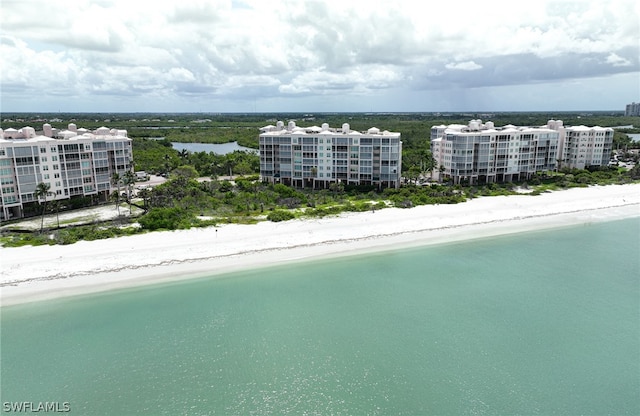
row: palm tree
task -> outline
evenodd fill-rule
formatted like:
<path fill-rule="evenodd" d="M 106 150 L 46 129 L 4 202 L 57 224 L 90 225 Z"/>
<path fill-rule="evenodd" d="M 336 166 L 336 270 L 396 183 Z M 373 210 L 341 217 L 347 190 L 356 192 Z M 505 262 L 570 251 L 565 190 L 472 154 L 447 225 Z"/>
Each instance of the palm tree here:
<path fill-rule="evenodd" d="M 60 226 L 59 217 L 60 201 L 56 200 L 52 200 L 50 203 L 50 205 L 51 209 L 55 209 L 56 213 L 57 223 L 57 227 L 59 230 Z"/>
<path fill-rule="evenodd" d="M 169 154 L 165 154 L 163 157 L 164 161 L 164 173 L 167 174 L 169 173 L 171 166 L 170 164 L 171 158 Z"/>
<path fill-rule="evenodd" d="M 148 210 L 149 199 L 151 195 L 151 193 L 149 189 L 145 188 L 139 190 L 138 195 L 140 197 L 143 199 L 143 205 L 146 210 Z"/>
<path fill-rule="evenodd" d="M 135 183 L 135 177 L 134 173 L 130 170 L 129 170 L 124 173 L 123 180 L 122 180 L 126 187 L 127 191 L 127 198 L 129 206 L 129 213 L 131 216 L 132 210 L 131 208 L 132 190 Z"/>
<path fill-rule="evenodd" d="M 116 172 L 117 173 L 113 173 L 112 178 L 111 176 L 113 186 L 114 185 L 116 185 L 117 189 L 117 193 L 116 193 L 114 198 L 113 195 L 115 194 L 112 194 L 112 198 L 115 200 L 116 206 L 118 212 L 118 216 L 120 216 L 119 204 L 120 196 L 120 186 L 122 182 L 122 179 L 118 173 Z"/>
<path fill-rule="evenodd" d="M 185 164 L 188 162 L 189 152 L 187 149 L 183 149 L 179 152 L 179 156 L 182 160 L 183 164 Z"/>
<path fill-rule="evenodd" d="M 313 189 L 317 188 L 316 187 L 316 177 L 318 172 L 318 168 L 315 166 L 314 165 L 311 169 L 311 172 L 313 184 Z"/>
<path fill-rule="evenodd" d="M 43 208 L 41 218 L 41 227 L 40 231 L 42 234 L 43 228 L 43 224 L 44 216 L 46 208 L 47 201 L 47 197 L 52 194 L 50 190 L 51 185 L 48 183 L 40 182 L 37 186 L 34 194 L 39 201 L 43 198 Z"/>

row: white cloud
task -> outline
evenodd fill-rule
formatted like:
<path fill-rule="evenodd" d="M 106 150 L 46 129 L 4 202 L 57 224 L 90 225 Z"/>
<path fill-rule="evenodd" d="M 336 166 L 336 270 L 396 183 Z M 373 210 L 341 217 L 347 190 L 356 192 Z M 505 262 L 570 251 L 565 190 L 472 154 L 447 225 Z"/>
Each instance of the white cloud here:
<path fill-rule="evenodd" d="M 607 56 L 606 62 L 614 66 L 620 67 L 621 66 L 630 66 L 632 65 L 630 61 L 620 56 L 615 53 L 612 53 Z"/>
<path fill-rule="evenodd" d="M 482 65 L 478 65 L 473 61 L 465 61 L 467 62 L 463 62 L 451 63 L 447 64 L 444 66 L 448 69 L 458 70 L 471 71 L 477 70 L 482 68 Z"/>
<path fill-rule="evenodd" d="M 191 71 L 185 68 L 174 68 L 176 67 L 170 69 L 168 74 L 167 81 L 174 82 L 191 82 L 195 81 L 195 77 Z"/>
<path fill-rule="evenodd" d="M 3 108 L 11 108 L 12 97 L 43 91 L 71 91 L 79 97 L 99 93 L 104 97 L 136 94 L 171 99 L 171 94 L 221 98 L 232 100 L 260 94 L 291 95 L 368 94 L 414 89 L 495 85 L 517 85 L 542 80 L 551 82 L 569 77 L 612 76 L 621 72 L 640 72 L 640 61 L 637 55 L 640 6 L 634 0 L 512 2 L 507 6 L 500 0 L 473 2 L 453 0 L 437 4 L 408 0 L 389 1 L 379 0 L 241 0 L 156 0 L 151 8 L 146 2 L 123 0 L 3 0 L 1 83 Z"/>

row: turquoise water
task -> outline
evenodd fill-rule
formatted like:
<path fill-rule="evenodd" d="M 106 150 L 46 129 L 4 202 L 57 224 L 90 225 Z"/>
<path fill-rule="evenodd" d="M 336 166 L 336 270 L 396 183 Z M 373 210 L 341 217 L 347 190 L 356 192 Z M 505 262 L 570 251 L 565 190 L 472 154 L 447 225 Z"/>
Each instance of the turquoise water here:
<path fill-rule="evenodd" d="M 206 279 L 2 308 L 1 356 L 1 402 L 69 402 L 71 414 L 94 415 L 302 414 L 385 415 L 397 414 L 488 415 L 520 414 L 567 415 L 640 415 L 640 218 L 503 237 L 321 261 L 237 273 L 225 279 Z"/>

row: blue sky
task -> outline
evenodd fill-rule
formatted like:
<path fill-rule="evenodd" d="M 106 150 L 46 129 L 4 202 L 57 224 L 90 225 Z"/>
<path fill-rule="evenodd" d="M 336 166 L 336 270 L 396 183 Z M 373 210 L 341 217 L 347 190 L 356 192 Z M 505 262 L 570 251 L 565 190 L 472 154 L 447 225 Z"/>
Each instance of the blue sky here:
<path fill-rule="evenodd" d="M 0 33 L 0 111 L 71 112 L 207 112 L 510 111 L 624 110 L 625 104 L 640 100 L 640 7 L 637 1 L 457 1 L 435 2 L 400 0 L 335 1 L 253 0 L 158 0 L 153 3 L 127 0 L 3 0 Z"/>

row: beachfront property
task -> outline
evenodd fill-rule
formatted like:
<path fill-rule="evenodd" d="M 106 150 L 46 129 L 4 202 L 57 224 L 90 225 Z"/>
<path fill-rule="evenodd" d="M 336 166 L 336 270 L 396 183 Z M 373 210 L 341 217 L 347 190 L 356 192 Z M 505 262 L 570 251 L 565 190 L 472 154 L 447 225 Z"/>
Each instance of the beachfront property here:
<path fill-rule="evenodd" d="M 547 123 L 549 127 L 559 132 L 560 136 L 560 150 L 557 168 L 583 169 L 591 167 L 602 166 L 607 166 L 612 155 L 614 130 L 611 128 L 605 128 L 598 126 L 590 127 L 582 126 L 573 126 L 565 127 L 561 120 L 551 120 Z"/>
<path fill-rule="evenodd" d="M 31 127 L 25 127 L 19 130 L 10 128 L 5 130 L 0 129 L 0 221 L 23 218 L 26 204 L 38 204 L 38 199 L 35 194 L 38 183 L 45 183 L 50 185 L 48 200 L 62 200 L 77 196 L 90 196 L 103 201 L 107 200 L 112 188 L 112 177 L 115 172 L 121 175 L 132 169 L 132 141 L 127 136 L 127 130 L 118 130 L 101 127 L 94 131 L 78 128 L 72 122 L 66 130 L 59 131 L 44 123 L 42 132 L 37 132 Z"/>
<path fill-rule="evenodd" d="M 347 185 L 373 185 L 381 188 L 388 187 L 399 188 L 401 181 L 402 145 L 400 133 L 380 130 L 374 127 L 364 131 L 351 130 L 349 124 L 343 124 L 341 129 L 331 128 L 326 122 L 322 126 L 300 127 L 291 120 L 285 128 L 283 121 L 278 121 L 275 126 L 271 125 L 261 128 L 259 138 L 260 162 L 260 173 L 263 180 L 273 183 L 280 183 L 294 187 L 329 188 L 331 184 L 336 183 Z"/>
<path fill-rule="evenodd" d="M 484 123 L 480 120 L 472 120 L 466 125 L 457 124 L 433 126 L 431 130 L 431 148 L 436 164 L 433 174 L 434 179 L 450 178 L 454 183 L 468 182 L 472 184 L 516 181 L 529 179 L 535 172 L 556 170 L 562 168 L 572 168 L 583 169 L 590 166 L 606 166 L 609 160 L 612 148 L 613 132 L 611 128 L 577 126 L 566 128 L 561 120 L 550 120 L 545 126 L 535 127 L 520 127 L 512 125 L 497 127 L 491 122 Z"/>

